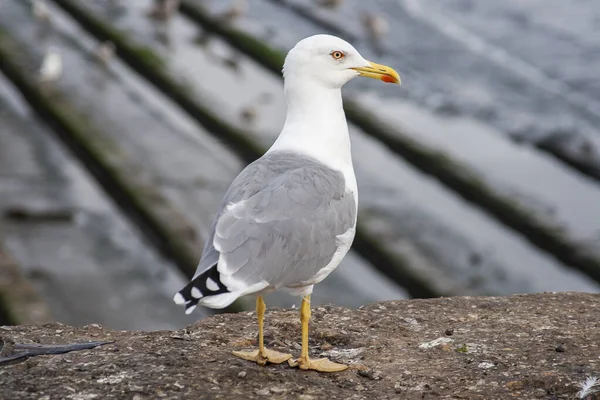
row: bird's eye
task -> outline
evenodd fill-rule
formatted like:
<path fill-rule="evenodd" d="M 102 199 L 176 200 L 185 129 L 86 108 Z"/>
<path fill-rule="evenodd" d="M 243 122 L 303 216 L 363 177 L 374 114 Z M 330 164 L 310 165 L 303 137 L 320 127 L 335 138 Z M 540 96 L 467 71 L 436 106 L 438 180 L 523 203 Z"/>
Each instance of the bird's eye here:
<path fill-rule="evenodd" d="M 341 51 L 333 51 L 331 54 L 332 58 L 336 60 L 340 60 L 344 58 L 345 56 L 345 54 Z"/>

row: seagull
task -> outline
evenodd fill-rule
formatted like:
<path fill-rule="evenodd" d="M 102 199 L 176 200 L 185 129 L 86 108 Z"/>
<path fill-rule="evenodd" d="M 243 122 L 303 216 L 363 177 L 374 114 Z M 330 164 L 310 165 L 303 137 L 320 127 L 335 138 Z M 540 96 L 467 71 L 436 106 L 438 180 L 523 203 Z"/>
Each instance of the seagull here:
<path fill-rule="evenodd" d="M 178 9 L 180 4 L 180 0 L 154 0 L 154 5 L 148 13 L 149 17 L 159 21 L 169 21 L 172 16 Z"/>
<path fill-rule="evenodd" d="M 384 38 L 389 32 L 390 28 L 388 21 L 382 16 L 368 12 L 364 12 L 361 16 L 362 23 L 365 30 L 369 39 L 378 52 L 381 53 L 382 51 L 381 45 Z"/>
<path fill-rule="evenodd" d="M 38 72 L 38 80 L 42 85 L 51 84 L 56 81 L 61 77 L 63 68 L 61 55 L 60 54 L 59 49 L 53 46 L 50 46 L 47 51 Z"/>
<path fill-rule="evenodd" d="M 234 180 L 225 195 L 207 240 L 196 272 L 191 281 L 175 295 L 174 302 L 185 307 L 187 315 L 199 305 L 211 308 L 224 308 L 243 295 L 255 294 L 259 333 L 258 349 L 253 351 L 235 351 L 235 356 L 264 365 L 268 362 L 278 364 L 287 361 L 293 367 L 328 372 L 342 371 L 348 367 L 325 359 L 310 359 L 308 351 L 310 300 L 314 285 L 326 278 L 338 265 L 349 250 L 355 234 L 358 202 L 357 187 L 351 156 L 348 128 L 342 104 L 341 88 L 345 83 L 358 76 L 374 78 L 384 82 L 400 84 L 400 76 L 392 68 L 366 61 L 352 45 L 341 39 L 330 35 L 315 35 L 302 40 L 287 54 L 283 68 L 284 88 L 287 101 L 287 116 L 280 135 L 264 155 L 246 167 Z M 264 348 L 263 323 L 266 306 L 261 296 L 277 289 L 302 297 L 300 318 L 302 326 L 302 344 L 300 358 L 293 360 L 291 355 Z"/>
<path fill-rule="evenodd" d="M 47 5 L 44 0 L 33 0 L 31 4 L 32 9 L 32 13 L 37 21 L 43 22 L 45 23 L 50 22 L 50 11 Z"/>
<path fill-rule="evenodd" d="M 241 119 L 245 122 L 250 124 L 256 121 L 260 114 L 260 107 L 267 104 L 271 99 L 270 93 L 266 92 L 260 94 L 257 98 L 252 101 L 252 103 L 242 108 L 240 115 Z"/>
<path fill-rule="evenodd" d="M 247 5 L 246 0 L 238 0 L 233 3 L 230 8 L 223 12 L 220 16 L 221 19 L 225 21 L 232 22 L 236 20 L 242 16 L 247 10 Z"/>
<path fill-rule="evenodd" d="M 366 12 L 361 15 L 361 17 L 364 29 L 366 30 L 369 36 L 377 40 L 382 38 L 388 34 L 390 27 L 388 22 L 383 16 L 375 14 L 368 12 Z"/>
<path fill-rule="evenodd" d="M 111 41 L 107 41 L 100 43 L 97 47 L 94 52 L 95 57 L 106 67 L 108 66 L 110 62 L 114 57 L 116 50 L 115 44 Z"/>

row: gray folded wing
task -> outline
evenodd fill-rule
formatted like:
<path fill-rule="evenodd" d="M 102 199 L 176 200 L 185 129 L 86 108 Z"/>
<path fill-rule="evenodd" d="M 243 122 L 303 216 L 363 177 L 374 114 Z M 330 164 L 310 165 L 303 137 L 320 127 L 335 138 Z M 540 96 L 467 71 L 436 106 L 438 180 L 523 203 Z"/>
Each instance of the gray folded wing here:
<path fill-rule="evenodd" d="M 248 166 L 235 180 L 226 194 L 209 239 L 206 244 L 196 276 L 218 263 L 222 282 L 224 277 L 231 277 L 247 286 L 264 281 L 277 288 L 292 285 L 309 280 L 328 264 L 338 247 L 336 236 L 341 235 L 354 227 L 356 219 L 356 206 L 353 194 L 346 191 L 344 176 L 339 172 L 331 169 L 311 158 L 287 152 L 274 152 L 266 155 Z"/>

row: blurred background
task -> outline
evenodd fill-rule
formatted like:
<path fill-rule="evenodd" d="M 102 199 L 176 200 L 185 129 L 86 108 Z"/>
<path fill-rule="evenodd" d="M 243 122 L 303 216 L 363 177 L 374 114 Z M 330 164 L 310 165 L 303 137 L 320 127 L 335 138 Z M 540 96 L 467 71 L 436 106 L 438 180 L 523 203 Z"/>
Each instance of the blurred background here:
<path fill-rule="evenodd" d="M 349 40 L 367 59 L 394 67 L 402 77 L 402 87 L 359 78 L 346 85 L 344 93 L 360 196 L 358 231 L 353 249 L 335 272 L 315 289 L 313 303 L 333 303 L 353 307 L 377 300 L 462 295 L 501 295 L 550 291 L 600 292 L 600 38 L 600 5 L 594 0 L 514 0 L 499 2 L 468 0 L 127 0 L 1 0 L 0 5 L 0 325 L 58 320 L 73 325 L 97 323 L 116 329 L 168 329 L 182 327 L 210 313 L 202 309 L 187 317 L 171 298 L 194 272 L 202 245 L 225 190 L 244 166 L 261 155 L 278 135 L 286 113 L 280 70 L 284 55 L 298 40 L 315 33 L 329 33 Z M 299 300 L 275 293 L 267 298 L 267 306 L 290 307 Z M 254 308 L 253 298 L 236 304 L 230 311 Z"/>

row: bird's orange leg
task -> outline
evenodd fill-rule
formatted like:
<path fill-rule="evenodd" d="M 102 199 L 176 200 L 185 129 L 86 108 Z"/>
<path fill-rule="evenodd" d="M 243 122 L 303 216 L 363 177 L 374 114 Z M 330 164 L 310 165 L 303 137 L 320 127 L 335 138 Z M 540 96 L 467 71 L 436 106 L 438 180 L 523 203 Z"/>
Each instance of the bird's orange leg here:
<path fill-rule="evenodd" d="M 258 349 L 253 351 L 234 351 L 232 354 L 243 359 L 255 362 L 260 365 L 265 365 L 267 362 L 275 364 L 279 364 L 290 359 L 293 355 L 266 349 L 264 346 L 264 336 L 263 332 L 264 322 L 264 316 L 266 308 L 262 296 L 257 296 L 256 305 L 259 332 Z"/>
<path fill-rule="evenodd" d="M 293 367 L 297 366 L 301 369 L 306 370 L 314 370 L 322 372 L 337 372 L 342 371 L 348 368 L 346 365 L 335 363 L 325 358 L 321 359 L 311 360 L 308 354 L 309 322 L 311 314 L 310 305 L 310 295 L 306 295 L 302 300 L 301 313 L 302 335 L 302 343 L 301 356 L 296 360 L 288 360 L 289 365 Z"/>

